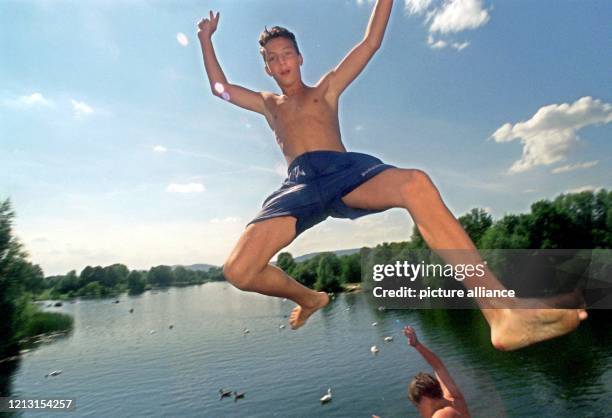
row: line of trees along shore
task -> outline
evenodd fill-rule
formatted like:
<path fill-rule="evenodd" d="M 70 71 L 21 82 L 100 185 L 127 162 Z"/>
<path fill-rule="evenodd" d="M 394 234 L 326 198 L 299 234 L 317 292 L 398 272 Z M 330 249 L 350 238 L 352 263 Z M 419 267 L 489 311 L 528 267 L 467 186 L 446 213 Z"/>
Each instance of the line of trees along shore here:
<path fill-rule="evenodd" d="M 475 208 L 458 219 L 478 249 L 612 249 L 612 192 L 602 189 L 597 192 L 588 191 L 570 194 L 563 194 L 552 200 L 541 200 L 532 204 L 530 212 L 525 214 L 508 214 L 495 221 L 484 209 Z M 393 259 L 402 259 L 402 253 L 407 254 L 412 250 L 420 250 L 428 248 L 417 228 L 414 227 L 410 241 L 378 244 L 375 248 L 363 248 L 357 253 L 338 257 L 333 253 L 323 253 L 302 262 L 296 262 L 290 253 L 284 252 L 278 255 L 277 265 L 302 284 L 319 290 L 336 291 L 341 290 L 347 283 L 361 282 L 361 261 L 367 258 L 387 262 Z"/>
<path fill-rule="evenodd" d="M 0 202 L 0 319 L 0 358 L 14 352 L 20 339 L 31 335 L 72 327 L 71 318 L 61 314 L 39 312 L 31 302 L 38 299 L 66 299 L 78 297 L 110 297 L 126 292 L 134 294 L 156 287 L 199 284 L 207 282 L 224 280 L 221 267 L 213 267 L 206 271 L 197 271 L 178 266 L 156 266 L 147 271 L 130 270 L 123 263 L 106 266 L 88 266 L 78 274 L 73 270 L 64 275 L 45 277 L 42 269 L 28 260 L 28 256 L 12 230 L 13 214 L 9 200 Z M 485 210 L 476 208 L 460 217 L 459 221 L 478 247 L 482 249 L 543 249 L 612 248 L 612 191 L 602 190 L 595 192 L 590 191 L 561 195 L 552 200 L 542 200 L 532 204 L 530 212 L 525 214 L 509 214 L 495 221 Z M 331 252 L 321 253 L 303 262 L 296 262 L 290 253 L 284 252 L 277 257 L 277 265 L 304 285 L 320 290 L 335 292 L 342 290 L 347 283 L 361 282 L 361 259 L 365 251 L 372 252 L 383 260 L 385 253 L 399 254 L 402 250 L 425 249 L 427 245 L 415 227 L 409 241 L 394 243 L 383 243 L 372 249 L 364 248 L 354 254 L 339 256 Z"/>

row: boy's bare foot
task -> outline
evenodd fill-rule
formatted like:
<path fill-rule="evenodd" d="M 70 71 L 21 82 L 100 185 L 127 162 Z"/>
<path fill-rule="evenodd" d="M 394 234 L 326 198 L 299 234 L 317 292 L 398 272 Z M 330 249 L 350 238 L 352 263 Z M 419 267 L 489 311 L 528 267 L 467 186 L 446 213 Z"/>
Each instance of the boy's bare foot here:
<path fill-rule="evenodd" d="M 585 309 L 499 309 L 492 315 L 491 328 L 491 340 L 494 347 L 500 350 L 509 351 L 525 347 L 535 343 L 561 336 L 574 330 L 582 320 L 588 318 Z"/>
<path fill-rule="evenodd" d="M 297 329 L 304 325 L 307 320 L 313 313 L 327 305 L 329 302 L 329 296 L 324 292 L 317 292 L 317 297 L 312 299 L 312 304 L 307 306 L 306 305 L 302 306 L 299 305 L 293 309 L 289 319 L 289 323 L 292 329 Z"/>

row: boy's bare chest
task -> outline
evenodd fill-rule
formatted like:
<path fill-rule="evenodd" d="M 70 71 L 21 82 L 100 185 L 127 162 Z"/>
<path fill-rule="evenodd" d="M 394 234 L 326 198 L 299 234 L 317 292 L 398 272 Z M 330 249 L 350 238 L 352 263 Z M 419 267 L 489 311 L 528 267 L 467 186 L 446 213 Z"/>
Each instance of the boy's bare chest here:
<path fill-rule="evenodd" d="M 330 105 L 322 94 L 315 92 L 311 92 L 297 97 L 292 97 L 288 98 L 283 96 L 275 98 L 271 101 L 269 108 L 271 119 L 271 124 L 274 130 L 286 128 L 291 125 L 314 122 L 327 123 L 325 122 L 335 118 L 337 112 Z"/>

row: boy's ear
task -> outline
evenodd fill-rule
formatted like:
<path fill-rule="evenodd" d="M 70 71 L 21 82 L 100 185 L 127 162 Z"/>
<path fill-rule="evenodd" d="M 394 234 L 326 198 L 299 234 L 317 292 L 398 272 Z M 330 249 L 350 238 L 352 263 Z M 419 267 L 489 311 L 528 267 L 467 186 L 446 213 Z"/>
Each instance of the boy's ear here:
<path fill-rule="evenodd" d="M 303 63 L 303 57 L 300 53 L 299 55 L 299 65 L 301 66 Z"/>
<path fill-rule="evenodd" d="M 272 76 L 272 74 L 269 68 L 268 67 L 267 63 L 265 66 L 264 64 L 264 69 L 266 73 L 270 76 Z"/>

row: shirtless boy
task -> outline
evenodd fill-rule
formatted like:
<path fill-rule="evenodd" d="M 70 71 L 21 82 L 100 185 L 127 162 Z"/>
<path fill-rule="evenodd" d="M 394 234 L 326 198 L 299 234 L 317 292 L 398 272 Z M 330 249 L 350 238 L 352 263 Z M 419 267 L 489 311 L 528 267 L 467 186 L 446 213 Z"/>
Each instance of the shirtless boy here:
<path fill-rule="evenodd" d="M 308 86 L 302 81 L 300 69 L 303 59 L 293 34 L 284 28 L 274 27 L 261 33 L 260 43 L 265 72 L 275 80 L 282 93 L 256 92 L 231 83 L 226 78 L 216 57 L 211 39 L 218 26 L 220 15 L 212 12 L 198 23 L 198 34 L 203 54 L 205 68 L 213 94 L 231 103 L 265 116 L 288 163 L 288 176 L 279 190 L 267 198 L 260 213 L 250 222 L 222 268 L 226 279 L 239 289 L 290 299 L 298 305 L 292 312 L 289 322 L 293 329 L 301 327 L 312 314 L 329 303 L 327 294 L 306 288 L 269 262 L 276 253 L 291 243 L 299 234 L 330 216 L 351 219 L 393 208 L 404 208 L 409 212 L 427 244 L 432 250 L 455 249 L 467 250 L 475 254 L 471 257 L 448 254 L 441 256 L 449 264 L 469 263 L 476 264 L 481 262 L 473 243 L 445 205 L 430 178 L 421 170 L 396 168 L 366 154 L 347 152 L 341 140 L 338 116 L 339 99 L 344 90 L 358 76 L 381 45 L 392 8 L 393 0 L 377 0 L 364 37 L 337 66 L 327 73 L 313 86 Z M 486 299 L 477 299 L 478 303 L 491 328 L 492 343 L 499 349 L 511 350 L 570 332 L 586 317 L 586 311 L 575 309 L 509 309 Z M 487 276 L 478 280 L 467 278 L 463 282 L 467 288 L 484 285 L 491 289 L 504 289 L 493 274 L 487 271 Z"/>
<path fill-rule="evenodd" d="M 404 327 L 404 333 L 408 339 L 408 343 L 417 350 L 433 369 L 435 373 L 435 377 L 427 373 L 420 373 L 415 376 L 409 386 L 408 391 L 408 396 L 417 408 L 422 416 L 426 418 L 449 418 L 470 417 L 468 407 L 463 395 L 449 373 L 444 364 L 438 356 L 418 341 L 415 331 L 412 327 Z"/>

